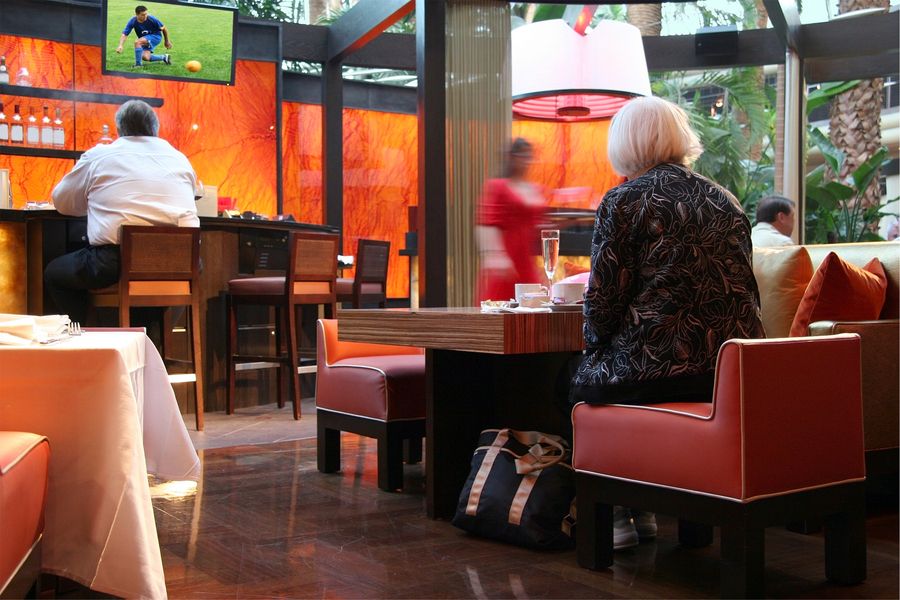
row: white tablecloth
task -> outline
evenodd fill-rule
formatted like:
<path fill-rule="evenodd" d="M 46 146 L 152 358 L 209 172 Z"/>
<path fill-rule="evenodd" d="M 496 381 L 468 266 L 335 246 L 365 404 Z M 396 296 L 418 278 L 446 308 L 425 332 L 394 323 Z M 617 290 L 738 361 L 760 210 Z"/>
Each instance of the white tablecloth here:
<path fill-rule="evenodd" d="M 42 562 L 42 570 L 72 579 L 95 590 L 129 598 L 166 598 L 166 588 L 148 483 L 148 472 L 168 480 L 198 479 L 201 466 L 181 417 L 162 361 L 156 349 L 143 332 L 92 332 L 52 345 L 0 346 L 0 430 L 27 431 L 46 435 L 52 445 Z"/>

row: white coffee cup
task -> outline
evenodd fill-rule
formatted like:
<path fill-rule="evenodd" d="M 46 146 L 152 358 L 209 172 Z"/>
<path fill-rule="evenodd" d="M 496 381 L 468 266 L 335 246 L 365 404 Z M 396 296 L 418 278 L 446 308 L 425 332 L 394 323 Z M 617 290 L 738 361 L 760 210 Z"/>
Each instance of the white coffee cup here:
<path fill-rule="evenodd" d="M 553 285 L 551 297 L 554 304 L 570 304 L 582 301 L 586 286 L 582 283 L 561 282 Z"/>
<path fill-rule="evenodd" d="M 514 285 L 515 293 L 515 298 L 518 303 L 524 306 L 523 301 L 526 294 L 530 294 L 532 298 L 535 296 L 546 296 L 549 302 L 549 292 L 546 287 L 538 283 L 518 283 Z"/>

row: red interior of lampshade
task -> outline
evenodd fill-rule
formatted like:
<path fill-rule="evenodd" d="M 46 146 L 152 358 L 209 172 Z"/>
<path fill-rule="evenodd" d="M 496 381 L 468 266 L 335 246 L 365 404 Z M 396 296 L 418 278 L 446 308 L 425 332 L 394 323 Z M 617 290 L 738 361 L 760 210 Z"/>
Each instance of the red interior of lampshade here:
<path fill-rule="evenodd" d="M 514 114 L 526 118 L 569 122 L 610 118 L 626 103 L 633 97 L 628 95 L 601 93 L 579 93 L 577 94 L 557 94 L 525 98 L 513 101 L 512 108 Z"/>

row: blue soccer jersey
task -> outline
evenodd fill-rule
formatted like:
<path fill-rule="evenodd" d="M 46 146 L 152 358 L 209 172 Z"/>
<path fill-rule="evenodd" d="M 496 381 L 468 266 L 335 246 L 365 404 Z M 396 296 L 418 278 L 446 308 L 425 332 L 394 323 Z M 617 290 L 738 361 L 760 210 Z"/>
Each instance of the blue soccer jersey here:
<path fill-rule="evenodd" d="M 164 26 L 163 23 L 151 15 L 148 15 L 146 20 L 142 23 L 138 22 L 136 17 L 132 17 L 128 22 L 122 33 L 127 36 L 133 30 L 135 30 L 137 37 L 144 37 L 150 35 L 160 35 L 161 31 Z"/>

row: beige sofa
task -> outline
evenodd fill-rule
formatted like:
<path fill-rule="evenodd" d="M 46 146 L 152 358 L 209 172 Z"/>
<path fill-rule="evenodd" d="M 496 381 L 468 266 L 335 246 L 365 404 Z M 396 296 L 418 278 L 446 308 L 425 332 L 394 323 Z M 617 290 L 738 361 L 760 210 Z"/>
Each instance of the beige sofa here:
<path fill-rule="evenodd" d="M 798 246 L 754 249 L 754 272 L 760 289 L 762 316 L 768 337 L 784 337 L 788 335 L 793 318 L 807 285 L 815 270 L 830 252 L 836 252 L 844 261 L 862 267 L 876 256 L 883 265 L 888 281 L 886 300 L 878 320 L 850 322 L 822 321 L 809 324 L 809 335 L 849 332 L 859 333 L 862 341 L 862 388 L 867 469 L 871 474 L 897 471 L 900 434 L 898 427 L 898 408 L 900 404 L 900 243 L 892 242 L 865 243 Z"/>

